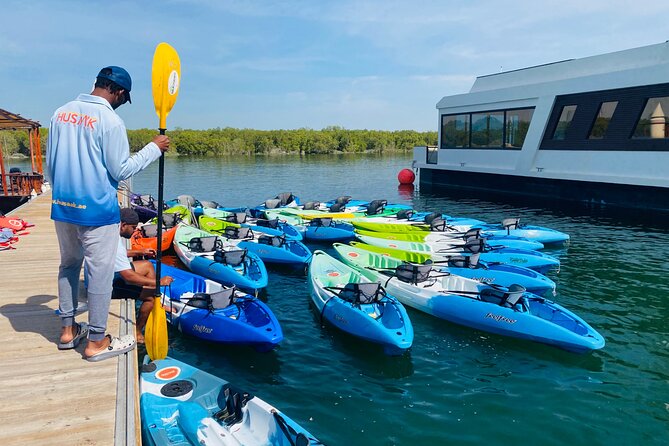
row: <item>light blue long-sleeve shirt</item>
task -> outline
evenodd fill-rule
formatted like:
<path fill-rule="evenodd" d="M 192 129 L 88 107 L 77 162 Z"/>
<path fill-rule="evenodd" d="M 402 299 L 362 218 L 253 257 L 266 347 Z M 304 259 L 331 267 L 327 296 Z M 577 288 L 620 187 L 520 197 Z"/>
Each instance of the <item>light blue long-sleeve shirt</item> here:
<path fill-rule="evenodd" d="M 47 172 L 50 178 L 52 187 L 52 198 L 51 219 L 86 226 L 101 226 L 120 222 L 117 194 L 118 182 L 124 180 L 141 171 L 160 157 L 161 151 L 155 143 L 150 143 L 131 157 L 125 125 L 122 120 L 115 112 L 107 100 L 101 97 L 85 94 L 81 94 L 74 100 L 57 109 L 51 119 L 47 147 Z"/>

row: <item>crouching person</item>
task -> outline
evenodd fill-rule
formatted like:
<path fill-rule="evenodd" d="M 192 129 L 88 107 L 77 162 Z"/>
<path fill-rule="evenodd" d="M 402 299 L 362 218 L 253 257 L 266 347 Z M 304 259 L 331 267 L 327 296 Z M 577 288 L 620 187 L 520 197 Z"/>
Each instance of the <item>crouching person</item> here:
<path fill-rule="evenodd" d="M 136 337 L 137 343 L 144 343 L 144 337 L 143 332 L 149 315 L 152 311 L 155 293 L 155 284 L 156 272 L 153 264 L 147 260 L 139 260 L 131 261 L 130 259 L 137 256 L 154 257 L 156 253 L 154 249 L 136 250 L 127 250 L 125 240 L 131 237 L 139 222 L 138 214 L 132 209 L 124 207 L 121 211 L 120 234 L 116 256 L 112 298 L 130 298 L 142 300 L 136 322 Z M 173 280 L 169 275 L 161 278 L 160 286 L 168 286 Z"/>

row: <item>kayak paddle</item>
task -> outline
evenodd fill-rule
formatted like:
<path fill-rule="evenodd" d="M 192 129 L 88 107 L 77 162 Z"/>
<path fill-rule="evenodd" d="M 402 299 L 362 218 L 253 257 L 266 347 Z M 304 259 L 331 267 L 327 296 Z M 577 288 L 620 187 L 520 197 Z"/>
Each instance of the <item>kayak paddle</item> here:
<path fill-rule="evenodd" d="M 175 49 L 168 44 L 163 42 L 157 46 L 154 55 L 152 69 L 152 89 L 155 109 L 159 119 L 159 130 L 161 135 L 165 135 L 166 127 L 166 117 L 171 110 L 177 99 L 180 81 L 180 59 Z M 168 349 L 168 340 L 166 314 L 161 302 L 161 291 L 160 286 L 162 249 L 161 251 L 162 231 L 163 197 L 164 163 L 164 154 L 159 158 L 157 234 L 158 248 L 156 252 L 156 279 L 154 301 L 154 306 L 148 318 L 145 330 L 145 340 L 147 353 L 152 360 L 164 359 L 167 355 Z"/>

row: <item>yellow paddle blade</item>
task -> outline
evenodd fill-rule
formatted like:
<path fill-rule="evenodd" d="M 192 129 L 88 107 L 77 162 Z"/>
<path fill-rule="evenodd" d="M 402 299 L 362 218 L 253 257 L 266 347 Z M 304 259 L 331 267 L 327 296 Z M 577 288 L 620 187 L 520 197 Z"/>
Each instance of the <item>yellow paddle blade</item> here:
<path fill-rule="evenodd" d="M 145 329 L 145 345 L 147 352 L 152 361 L 166 358 L 168 351 L 168 340 L 166 314 L 159 297 L 155 297 L 153 309 L 149 315 Z"/>
<path fill-rule="evenodd" d="M 152 67 L 152 89 L 155 108 L 157 114 L 159 118 L 159 129 L 166 129 L 166 119 L 168 115 L 175 103 L 178 95 L 181 77 L 181 69 L 179 56 L 174 48 L 168 44 L 163 42 L 157 46 L 154 55 Z"/>

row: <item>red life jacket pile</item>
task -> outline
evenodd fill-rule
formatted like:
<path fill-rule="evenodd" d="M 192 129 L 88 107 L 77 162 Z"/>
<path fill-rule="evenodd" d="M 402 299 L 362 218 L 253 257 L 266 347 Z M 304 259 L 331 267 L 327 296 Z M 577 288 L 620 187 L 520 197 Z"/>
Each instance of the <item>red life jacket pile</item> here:
<path fill-rule="evenodd" d="M 20 236 L 30 234 L 26 229 L 35 226 L 20 218 L 12 216 L 2 216 L 0 213 L 0 251 L 10 249 L 14 249 L 12 245 L 18 241 Z"/>

